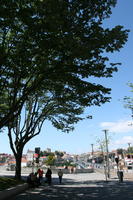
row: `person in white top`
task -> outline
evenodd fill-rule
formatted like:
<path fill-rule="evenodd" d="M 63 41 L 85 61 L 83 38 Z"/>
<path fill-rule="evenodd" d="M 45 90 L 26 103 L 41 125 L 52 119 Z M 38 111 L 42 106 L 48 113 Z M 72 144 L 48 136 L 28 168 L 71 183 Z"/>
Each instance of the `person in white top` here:
<path fill-rule="evenodd" d="M 59 181 L 60 185 L 62 183 L 62 179 L 63 173 L 61 169 L 59 169 L 58 173 Z"/>

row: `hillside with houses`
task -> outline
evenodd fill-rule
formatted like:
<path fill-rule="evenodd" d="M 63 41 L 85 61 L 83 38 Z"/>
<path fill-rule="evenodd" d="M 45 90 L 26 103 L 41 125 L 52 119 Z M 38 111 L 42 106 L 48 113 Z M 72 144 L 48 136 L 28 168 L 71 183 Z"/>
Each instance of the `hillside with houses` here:
<path fill-rule="evenodd" d="M 107 157 L 106 153 L 103 154 L 102 152 L 98 151 L 94 152 L 90 152 L 77 155 L 78 154 L 69 154 L 64 151 L 58 151 L 52 152 L 50 148 L 45 149 L 47 150 L 40 151 L 37 154 L 36 150 L 37 149 L 33 150 L 28 149 L 26 154 L 23 154 L 21 161 L 21 165 L 22 169 L 25 168 L 32 168 L 41 167 L 46 168 L 50 166 L 57 168 L 66 168 L 73 167 L 79 169 L 91 168 L 95 167 L 98 168 L 102 167 L 107 164 L 106 163 Z M 110 168 L 114 168 L 117 166 L 116 159 L 117 157 L 122 162 L 124 167 L 132 168 L 133 164 L 133 157 L 132 153 L 125 153 L 121 151 L 120 150 L 115 150 L 111 152 L 109 152 L 109 162 Z M 15 165 L 16 163 L 15 158 L 13 155 L 5 153 L 0 153 L 0 166 L 3 167 L 8 171 L 14 171 L 15 169 Z"/>

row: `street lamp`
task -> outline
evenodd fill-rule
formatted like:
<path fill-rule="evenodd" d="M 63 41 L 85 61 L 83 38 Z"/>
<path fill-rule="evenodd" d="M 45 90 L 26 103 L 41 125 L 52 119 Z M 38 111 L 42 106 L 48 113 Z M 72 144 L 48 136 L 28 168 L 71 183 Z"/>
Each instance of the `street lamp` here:
<path fill-rule="evenodd" d="M 91 154 L 92 161 L 91 161 L 94 168 L 94 161 L 93 157 L 94 153 L 94 149 L 93 148 L 94 144 L 91 144 L 92 151 Z"/>
<path fill-rule="evenodd" d="M 105 138 L 106 152 L 106 163 L 105 161 L 106 165 L 105 167 L 106 167 L 105 171 L 106 170 L 105 172 L 107 172 L 106 175 L 106 181 L 108 176 L 109 179 L 110 177 L 110 171 L 109 160 L 109 156 L 108 143 L 107 132 L 109 131 L 106 129 L 104 130 L 103 130 L 105 134 Z"/>
<path fill-rule="evenodd" d="M 94 153 L 93 147 L 93 144 L 91 144 L 92 150 L 92 158 Z"/>

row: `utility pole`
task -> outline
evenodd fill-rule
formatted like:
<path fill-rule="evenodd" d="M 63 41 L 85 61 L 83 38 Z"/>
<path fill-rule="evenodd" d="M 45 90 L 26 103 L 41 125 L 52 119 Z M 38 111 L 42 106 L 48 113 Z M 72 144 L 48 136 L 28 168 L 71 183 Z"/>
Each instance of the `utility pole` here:
<path fill-rule="evenodd" d="M 93 147 L 93 144 L 91 144 L 92 150 L 92 158 L 94 153 Z"/>
<path fill-rule="evenodd" d="M 109 154 L 108 145 L 108 141 L 107 134 L 108 130 L 104 129 L 106 130 L 103 130 L 105 134 L 105 138 L 106 150 L 106 167 L 107 177 L 110 178 L 110 172 L 109 159 Z"/>
<path fill-rule="evenodd" d="M 94 153 L 93 144 L 91 144 L 92 150 L 92 154 L 91 152 L 92 156 L 92 164 L 94 168 L 94 161 L 93 157 Z"/>

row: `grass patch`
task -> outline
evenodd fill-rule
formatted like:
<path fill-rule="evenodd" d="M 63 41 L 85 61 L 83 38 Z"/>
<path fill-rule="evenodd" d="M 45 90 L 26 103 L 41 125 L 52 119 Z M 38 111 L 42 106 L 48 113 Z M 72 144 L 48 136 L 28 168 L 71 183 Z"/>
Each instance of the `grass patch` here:
<path fill-rule="evenodd" d="M 16 186 L 16 185 L 24 183 L 24 181 L 19 181 L 14 178 L 2 177 L 0 177 L 0 191 L 4 190 L 11 187 Z"/>

